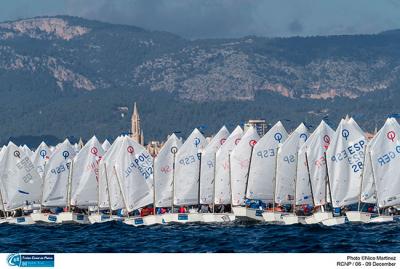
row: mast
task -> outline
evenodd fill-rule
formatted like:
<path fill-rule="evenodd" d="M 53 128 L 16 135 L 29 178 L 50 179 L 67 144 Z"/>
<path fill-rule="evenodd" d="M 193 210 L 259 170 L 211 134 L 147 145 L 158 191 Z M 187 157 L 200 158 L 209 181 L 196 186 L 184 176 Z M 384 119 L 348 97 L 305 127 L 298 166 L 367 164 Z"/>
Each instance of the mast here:
<path fill-rule="evenodd" d="M 154 166 L 155 158 L 154 158 L 152 163 L 153 179 L 153 214 L 156 215 L 156 193 L 155 186 L 156 188 L 155 179 L 155 171 Z"/>
<path fill-rule="evenodd" d="M 326 177 L 328 186 L 329 196 L 331 203 L 332 211 L 331 209 L 332 213 L 333 218 L 334 216 L 334 211 L 332 195 L 331 190 L 329 174 L 328 167 L 327 163 L 326 152 L 324 152 L 325 163 L 326 169 Z"/>
<path fill-rule="evenodd" d="M 122 185 L 119 178 L 116 170 L 115 165 L 113 167 L 115 175 L 116 176 L 120 191 L 120 192 L 122 196 L 125 208 L 127 212 L 126 213 L 128 217 L 129 215 L 129 211 L 128 209 L 126 200 L 125 195 L 122 189 Z"/>
<path fill-rule="evenodd" d="M 311 177 L 309 166 L 307 152 L 305 152 L 305 157 L 307 169 L 309 182 L 311 192 L 311 196 L 313 205 L 313 208 L 315 208 L 315 203 L 313 191 Z"/>
<path fill-rule="evenodd" d="M 247 174 L 247 176 L 245 185 L 245 189 L 244 196 L 246 202 L 246 198 L 248 187 L 248 183 L 250 172 L 252 159 L 254 147 L 254 145 L 250 144 L 251 148 L 249 163 Z"/>
<path fill-rule="evenodd" d="M 213 171 L 214 169 L 213 184 L 213 188 L 212 205 L 212 213 L 215 213 L 215 189 L 216 173 L 216 160 L 217 162 L 216 158 L 217 152 L 215 152 L 214 157 L 214 167 Z"/>
<path fill-rule="evenodd" d="M 173 167 L 172 176 L 172 192 L 171 209 L 171 213 L 174 213 L 174 197 L 175 179 L 175 164 L 176 158 L 177 146 L 176 148 L 175 146 L 171 148 L 171 152 L 173 155 L 173 162 L 172 169 Z"/>
<path fill-rule="evenodd" d="M 292 209 L 293 213 L 294 214 L 295 214 L 296 200 L 297 182 L 297 177 L 298 161 L 298 149 L 296 152 L 296 167 L 294 181 L 294 195 L 293 210 Z"/>
<path fill-rule="evenodd" d="M 375 178 L 374 171 L 372 163 L 372 159 L 371 154 L 369 154 L 371 165 L 372 173 L 373 181 L 375 184 L 375 191 L 376 201 L 376 205 L 378 210 L 378 214 L 380 217 L 380 210 L 378 197 L 377 186 Z"/>
<path fill-rule="evenodd" d="M 279 148 L 279 144 L 278 147 L 276 149 L 276 153 L 275 168 L 274 175 L 273 186 L 274 184 L 273 189 L 273 213 L 275 213 L 275 203 L 276 187 L 276 180 L 277 174 L 278 162 Z"/>
<path fill-rule="evenodd" d="M 42 206 L 44 193 L 45 183 L 45 167 L 47 163 L 46 161 L 43 166 L 43 173 L 41 179 L 42 177 L 42 190 L 41 194 L 40 209 L 40 214 L 42 211 Z"/>
<path fill-rule="evenodd" d="M 199 165 L 198 180 L 198 209 L 200 209 L 201 203 L 200 194 L 200 190 L 201 182 L 200 184 L 201 174 L 201 168 L 202 158 L 202 154 L 200 151 L 198 154 L 199 161 Z"/>
<path fill-rule="evenodd" d="M 106 167 L 106 163 L 104 163 L 105 174 L 106 180 L 107 192 L 109 207 L 109 214 L 111 218 L 112 215 L 111 201 L 110 194 L 109 185 L 107 171 Z"/>
<path fill-rule="evenodd" d="M 364 153 L 363 160 L 363 167 L 361 175 L 360 189 L 359 198 L 358 207 L 358 211 L 360 211 L 361 205 L 362 191 L 363 183 L 365 168 L 365 155 L 368 153 Z M 372 167 L 372 162 L 371 165 Z"/>
<path fill-rule="evenodd" d="M 69 213 L 71 210 L 71 198 L 72 182 L 73 165 L 74 161 L 72 159 L 71 161 L 71 169 L 69 171 L 68 181 L 67 190 L 67 207 Z"/>
<path fill-rule="evenodd" d="M 229 181 L 231 197 L 231 211 L 233 214 L 233 202 L 232 204 L 233 200 L 232 188 L 231 177 L 231 155 L 229 152 L 228 156 L 229 170 Z"/>

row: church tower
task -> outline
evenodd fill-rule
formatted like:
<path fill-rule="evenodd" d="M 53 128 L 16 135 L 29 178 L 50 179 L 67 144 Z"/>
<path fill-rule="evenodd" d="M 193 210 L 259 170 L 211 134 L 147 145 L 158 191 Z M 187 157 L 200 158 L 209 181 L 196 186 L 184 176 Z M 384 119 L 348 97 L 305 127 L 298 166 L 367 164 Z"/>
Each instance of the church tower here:
<path fill-rule="evenodd" d="M 131 138 L 141 145 L 144 145 L 143 132 L 141 129 L 140 124 L 140 119 L 139 114 L 137 108 L 136 102 L 135 101 L 134 106 L 133 113 L 131 119 Z"/>

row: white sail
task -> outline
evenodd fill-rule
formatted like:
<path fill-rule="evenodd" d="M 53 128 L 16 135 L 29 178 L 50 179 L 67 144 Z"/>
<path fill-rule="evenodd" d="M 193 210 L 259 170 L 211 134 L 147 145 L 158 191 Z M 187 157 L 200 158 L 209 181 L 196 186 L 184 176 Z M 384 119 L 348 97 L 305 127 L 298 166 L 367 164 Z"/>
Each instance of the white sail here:
<path fill-rule="evenodd" d="M 216 153 L 223 143 L 225 142 L 229 135 L 229 132 L 225 126 L 223 126 L 206 147 L 201 153 L 201 160 L 200 183 L 200 204 L 209 204 L 213 203 L 214 193 L 215 166 Z"/>
<path fill-rule="evenodd" d="M 361 196 L 360 198 L 361 202 L 375 204 L 376 202 L 376 193 L 375 180 L 374 178 L 372 166 L 370 152 L 371 147 L 374 145 L 377 137 L 380 132 L 380 129 L 371 140 L 367 142 L 367 144 L 365 152 L 364 165 L 362 177 Z M 393 120 L 395 119 L 390 119 Z"/>
<path fill-rule="evenodd" d="M 31 159 L 32 162 L 33 160 L 34 153 L 25 143 L 22 147 L 22 148 L 27 156 Z"/>
<path fill-rule="evenodd" d="M 156 207 L 169 207 L 172 205 L 173 189 L 173 172 L 174 154 L 176 154 L 182 144 L 181 140 L 174 134 L 172 134 L 163 146 L 159 153 L 155 159 L 154 164 L 154 174 L 155 196 L 155 201 Z"/>
<path fill-rule="evenodd" d="M 389 118 L 376 136 L 375 143 L 371 145 L 370 150 L 373 171 L 376 187 L 376 194 L 379 207 L 386 207 L 400 204 L 400 175 L 399 171 L 400 163 L 400 126 L 394 118 Z"/>
<path fill-rule="evenodd" d="M 372 167 L 370 152 L 370 146 L 372 142 L 371 140 L 366 147 L 364 165 L 362 177 L 361 196 L 360 198 L 361 202 L 368 203 L 376 203 L 376 191 L 373 172 Z"/>
<path fill-rule="evenodd" d="M 99 167 L 99 163 L 104 153 L 104 151 L 100 143 L 94 135 L 85 145 L 73 159 L 73 168 L 71 178 L 71 205 L 78 206 L 93 206 L 98 204 L 98 198 L 99 194 L 98 189 Z"/>
<path fill-rule="evenodd" d="M 110 142 L 106 139 L 103 143 L 102 146 L 102 148 L 105 152 L 108 151 L 108 150 L 111 146 Z"/>
<path fill-rule="evenodd" d="M 174 183 L 174 205 L 194 205 L 198 204 L 199 178 L 199 168 L 200 160 L 199 150 L 202 150 L 206 145 L 206 141 L 204 137 L 198 129 L 195 129 L 187 139 L 177 153 L 176 157 Z"/>
<path fill-rule="evenodd" d="M 304 156 L 304 160 L 302 172 L 298 173 L 297 180 L 299 183 L 303 180 L 302 189 L 298 188 L 296 196 L 297 204 L 306 204 L 310 197 L 304 181 L 311 181 L 311 185 L 314 199 L 314 204 L 317 206 L 326 204 L 327 198 L 326 185 L 327 187 L 326 173 L 325 153 L 330 144 L 335 132 L 322 120 L 319 125 L 299 150 L 299 155 Z M 305 159 L 306 153 L 307 155 L 310 176 L 310 180 L 308 176 L 307 165 Z"/>
<path fill-rule="evenodd" d="M 260 139 L 254 147 L 251 164 L 246 198 L 261 200 L 265 202 L 272 202 L 274 198 L 274 183 L 276 172 L 277 151 L 279 144 L 281 144 L 287 139 L 288 135 L 282 123 L 279 121 Z"/>
<path fill-rule="evenodd" d="M 351 117 L 350 119 L 341 121 L 338 127 L 326 153 L 327 157 L 328 171 L 331 189 L 333 207 L 339 207 L 356 203 L 359 201 L 359 197 L 361 186 L 361 177 L 364 164 L 364 154 L 366 143 L 366 138 L 364 133 L 355 121 Z"/>
<path fill-rule="evenodd" d="M 67 138 L 62 144 L 59 144 L 51 155 L 49 160 L 46 165 L 45 169 L 44 178 L 42 205 L 50 207 L 52 206 L 63 207 L 68 205 L 67 196 L 68 185 L 70 174 L 71 165 L 71 161 L 75 155 L 75 151 L 70 143 Z"/>
<path fill-rule="evenodd" d="M 5 210 L 11 210 L 22 207 L 28 204 L 40 201 L 41 195 L 41 189 L 42 181 L 30 159 L 25 152 L 19 148 L 14 144 L 11 141 L 1 154 L 2 156 L 0 160 L 0 177 L 1 185 L 0 185 L 2 197 L 4 204 Z"/>
<path fill-rule="evenodd" d="M 99 164 L 99 208 L 110 208 L 113 210 L 124 208 L 126 207 L 122 198 L 121 191 L 114 170 L 116 159 L 119 155 L 122 150 L 123 137 L 121 136 L 117 138 L 101 160 Z"/>
<path fill-rule="evenodd" d="M 51 153 L 49 147 L 43 142 L 41 142 L 41 143 L 37 148 L 34 153 L 33 162 L 34 165 L 41 178 L 43 178 L 45 167 L 46 162 L 48 161 Z"/>
<path fill-rule="evenodd" d="M 230 155 L 235 146 L 239 143 L 241 138 L 243 134 L 243 129 L 238 125 L 225 141 L 217 152 L 216 157 L 216 168 L 214 192 L 214 204 L 231 204 L 231 198 L 230 171 Z"/>
<path fill-rule="evenodd" d="M 281 204 L 293 204 L 295 197 L 296 185 L 296 181 L 298 162 L 298 151 L 301 146 L 305 143 L 309 136 L 308 128 L 302 123 L 292 132 L 288 138 L 280 147 L 278 151 L 276 182 L 275 202 Z"/>
<path fill-rule="evenodd" d="M 114 167 L 121 189 L 126 208 L 129 212 L 147 205 L 153 203 L 153 192 L 152 188 L 153 182 L 153 158 L 144 147 L 126 135 L 123 139 L 122 146 L 116 159 Z"/>
<path fill-rule="evenodd" d="M 230 156 L 231 181 L 232 201 L 232 206 L 244 205 L 245 201 L 246 188 L 248 177 L 249 168 L 252 149 L 256 144 L 259 139 L 259 136 L 256 129 L 251 126 L 244 134 L 238 144 L 233 150 Z"/>

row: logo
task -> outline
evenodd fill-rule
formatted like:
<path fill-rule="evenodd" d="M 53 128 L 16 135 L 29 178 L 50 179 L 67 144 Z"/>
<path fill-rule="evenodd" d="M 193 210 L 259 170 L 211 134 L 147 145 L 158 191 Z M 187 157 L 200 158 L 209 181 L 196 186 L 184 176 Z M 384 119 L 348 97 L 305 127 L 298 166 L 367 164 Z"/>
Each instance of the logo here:
<path fill-rule="evenodd" d="M 220 140 L 220 144 L 223 145 L 225 143 L 226 139 L 224 138 Z"/>
<path fill-rule="evenodd" d="M 47 154 L 46 150 L 41 150 L 39 153 L 42 158 L 45 159 L 45 158 Z"/>
<path fill-rule="evenodd" d="M 196 137 L 194 140 L 194 144 L 196 148 L 197 148 L 200 143 L 201 142 L 199 138 Z"/>
<path fill-rule="evenodd" d="M 235 145 L 237 145 L 240 141 L 242 139 L 238 138 L 235 140 Z"/>
<path fill-rule="evenodd" d="M 178 148 L 174 146 L 172 147 L 171 148 L 171 152 L 172 154 L 176 154 L 178 150 Z"/>
<path fill-rule="evenodd" d="M 64 157 L 65 161 L 69 156 L 70 155 L 68 151 L 64 151 L 62 154 L 62 156 Z"/>
<path fill-rule="evenodd" d="M 17 149 L 16 152 L 15 150 L 13 155 L 17 158 L 21 158 L 20 153 Z"/>
<path fill-rule="evenodd" d="M 393 131 L 389 131 L 387 134 L 387 138 L 393 142 L 394 142 L 394 140 L 396 136 L 395 132 Z"/>
<path fill-rule="evenodd" d="M 304 139 L 304 141 L 306 141 L 308 137 L 306 133 L 302 133 L 302 135 L 301 133 L 299 137 Z"/>
<path fill-rule="evenodd" d="M 9 254 L 7 258 L 7 262 L 9 266 L 26 267 L 54 267 L 54 255 L 50 254 Z"/>
<path fill-rule="evenodd" d="M 342 132 L 342 136 L 347 140 L 349 136 L 349 131 L 347 129 L 343 129 Z"/>
<path fill-rule="evenodd" d="M 135 153 L 134 152 L 134 148 L 132 146 L 128 146 L 127 148 L 127 152 L 131 154 Z"/>
<path fill-rule="evenodd" d="M 91 149 L 91 153 L 96 156 L 97 156 L 98 150 L 96 147 L 92 147 Z"/>
<path fill-rule="evenodd" d="M 274 139 L 280 143 L 282 139 L 282 137 L 283 137 L 281 133 L 277 132 L 279 133 L 275 133 L 274 138 Z"/>
<path fill-rule="evenodd" d="M 249 143 L 250 146 L 253 147 L 256 145 L 257 141 L 255 140 L 250 140 Z"/>

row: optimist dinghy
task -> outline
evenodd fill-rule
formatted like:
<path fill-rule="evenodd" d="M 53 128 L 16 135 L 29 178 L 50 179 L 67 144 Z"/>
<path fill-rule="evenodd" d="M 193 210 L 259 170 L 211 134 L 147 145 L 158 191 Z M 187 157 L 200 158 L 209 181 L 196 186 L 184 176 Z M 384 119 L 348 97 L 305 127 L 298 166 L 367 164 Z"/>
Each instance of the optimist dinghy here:
<path fill-rule="evenodd" d="M 2 149 L 0 153 L 0 195 L 1 209 L 7 216 L 9 211 L 13 211 L 19 209 L 20 212 L 23 212 L 22 208 L 28 204 L 31 205 L 40 201 L 41 191 L 41 179 L 30 159 L 27 155 L 25 151 L 21 149 L 11 142 L 6 146 L 8 147 Z M 34 220 L 29 216 L 22 215 L 17 217 L 7 217 L 0 221 L 15 224 L 33 224 Z"/>
<path fill-rule="evenodd" d="M 270 203 L 274 205 L 276 168 L 277 162 L 277 151 L 279 144 L 284 142 L 288 136 L 287 132 L 280 121 L 279 121 L 254 145 L 253 150 L 246 193 L 246 198 L 250 200 L 259 200 L 265 203 Z M 260 221 L 271 222 L 279 221 L 281 213 L 274 210 L 266 211 L 259 209 L 246 208 L 246 216 L 249 218 Z"/>

